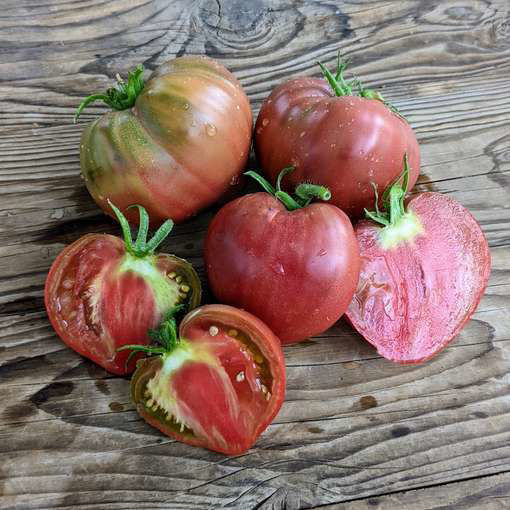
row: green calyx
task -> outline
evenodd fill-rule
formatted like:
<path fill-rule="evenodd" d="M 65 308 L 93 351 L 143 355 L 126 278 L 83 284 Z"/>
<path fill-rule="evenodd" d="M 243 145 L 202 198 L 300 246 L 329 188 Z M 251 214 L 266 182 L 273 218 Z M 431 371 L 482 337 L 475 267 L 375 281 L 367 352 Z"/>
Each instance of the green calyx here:
<path fill-rule="evenodd" d="M 93 94 L 85 98 L 79 105 L 73 121 L 77 121 L 84 108 L 94 101 L 98 100 L 102 101 L 113 109 L 118 111 L 130 108 L 135 104 L 136 99 L 142 90 L 144 86 L 143 74 L 144 70 L 143 66 L 139 65 L 132 71 L 128 73 L 127 83 L 117 74 L 117 82 L 115 86 L 110 88 L 104 93 L 99 93 Z"/>
<path fill-rule="evenodd" d="M 141 345 L 133 344 L 125 345 L 117 349 L 117 352 L 127 350 L 132 350 L 126 361 L 126 368 L 133 357 L 137 352 L 143 352 L 150 355 L 154 355 L 165 356 L 170 354 L 177 349 L 182 341 L 177 335 L 177 325 L 175 315 L 186 307 L 184 305 L 178 305 L 168 312 L 165 318 L 156 329 L 149 331 L 149 336 L 155 343 L 155 345 Z"/>
<path fill-rule="evenodd" d="M 381 102 L 394 113 L 404 119 L 405 118 L 396 107 L 384 99 L 380 92 L 372 89 L 368 89 L 364 87 L 359 79 L 355 78 L 349 81 L 345 80 L 344 73 L 350 61 L 341 58 L 340 51 L 338 51 L 337 60 L 336 71 L 334 75 L 321 62 L 317 62 L 321 69 L 323 75 L 330 85 L 336 96 L 358 96 L 366 99 L 377 100 Z"/>
<path fill-rule="evenodd" d="M 406 211 L 405 202 L 405 198 L 408 190 L 409 178 L 409 167 L 407 155 L 405 153 L 403 163 L 403 172 L 393 183 L 388 186 L 381 197 L 382 205 L 382 211 L 378 204 L 379 200 L 377 188 L 374 184 L 375 198 L 375 210 L 371 211 L 365 210 L 366 217 L 384 226 L 379 237 L 383 248 L 391 248 L 397 246 L 402 242 L 411 242 L 423 229 L 418 217 L 414 213 Z"/>
<path fill-rule="evenodd" d="M 331 193 L 328 188 L 316 184 L 304 183 L 298 185 L 295 189 L 295 198 L 286 192 L 281 190 L 281 182 L 284 176 L 288 174 L 294 170 L 293 165 L 285 168 L 279 173 L 276 184 L 276 188 L 272 186 L 270 182 L 254 171 L 248 171 L 244 174 L 256 180 L 262 187 L 265 191 L 271 194 L 284 204 L 288 211 L 293 211 L 308 206 L 313 199 L 319 199 L 325 201 L 331 200 Z"/>
<path fill-rule="evenodd" d="M 170 233 L 175 223 L 170 219 L 166 220 L 159 228 L 151 239 L 147 242 L 147 235 L 149 227 L 149 217 L 147 211 L 140 205 L 133 205 L 128 207 L 128 209 L 134 207 L 138 208 L 140 216 L 138 234 L 135 242 L 133 243 L 129 224 L 126 218 L 118 208 L 108 199 L 108 203 L 117 217 L 121 227 L 127 252 L 136 257 L 142 258 L 148 255 L 152 255 L 156 249 Z"/>

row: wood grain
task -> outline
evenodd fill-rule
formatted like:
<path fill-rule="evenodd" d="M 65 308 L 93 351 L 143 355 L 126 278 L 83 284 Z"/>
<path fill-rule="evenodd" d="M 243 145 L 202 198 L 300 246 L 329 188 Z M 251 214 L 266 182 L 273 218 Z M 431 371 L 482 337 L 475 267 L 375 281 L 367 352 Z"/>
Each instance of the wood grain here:
<path fill-rule="evenodd" d="M 43 2 L 4 0 L 0 17 L 0 331 L 0 497 L 1 508 L 180 508 L 299 509 L 306 508 L 379 509 L 508 508 L 510 497 L 510 208 L 510 14 L 507 0 L 304 1 L 282 0 L 113 0 L 50 0 Z M 114 377 L 66 348 L 54 335 L 43 308 L 42 291 L 47 270 L 58 251 L 86 232 L 117 232 L 117 226 L 97 209 L 79 178 L 79 138 L 84 124 L 106 110 L 98 104 L 85 111 L 79 124 L 71 124 L 77 102 L 88 93 L 108 87 L 117 71 L 124 74 L 141 61 L 149 71 L 177 54 L 207 54 L 223 62 L 239 77 L 249 96 L 255 113 L 274 85 L 295 74 L 318 75 L 317 60 L 332 64 L 338 48 L 352 60 L 352 69 L 368 86 L 377 86 L 410 120 L 422 145 L 422 175 L 416 189 L 447 192 L 469 208 L 481 224 L 490 243 L 493 269 L 489 286 L 476 314 L 452 345 L 433 361 L 419 366 L 396 366 L 382 359 L 342 321 L 320 337 L 285 349 L 289 386 L 284 406 L 274 423 L 247 454 L 230 458 L 170 441 L 140 420 L 128 398 L 129 379 Z M 206 285 L 201 257 L 203 236 L 217 206 L 177 228 L 163 249 L 193 261 Z"/>

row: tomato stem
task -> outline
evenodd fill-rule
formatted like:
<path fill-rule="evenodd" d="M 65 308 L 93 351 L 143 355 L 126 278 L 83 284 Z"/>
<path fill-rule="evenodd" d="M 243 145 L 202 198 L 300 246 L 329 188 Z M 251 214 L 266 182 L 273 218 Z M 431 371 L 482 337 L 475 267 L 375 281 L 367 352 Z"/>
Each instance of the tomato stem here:
<path fill-rule="evenodd" d="M 143 74 L 144 70 L 143 66 L 139 65 L 132 71 L 128 73 L 127 83 L 117 73 L 116 78 L 116 82 L 115 86 L 110 88 L 104 93 L 98 93 L 90 95 L 80 102 L 74 118 L 75 124 L 82 112 L 89 104 L 98 100 L 102 101 L 113 109 L 118 111 L 130 108 L 135 104 L 136 99 L 142 90 L 144 86 Z"/>
<path fill-rule="evenodd" d="M 383 98 L 382 94 L 376 90 L 364 88 L 361 81 L 357 78 L 355 78 L 348 82 L 344 79 L 344 73 L 350 62 L 346 59 L 342 59 L 339 50 L 337 56 L 336 72 L 334 76 L 319 60 L 317 63 L 320 67 L 324 77 L 327 80 L 336 96 L 358 96 L 367 99 L 380 101 L 395 114 L 406 120 L 397 108 Z"/>
<path fill-rule="evenodd" d="M 181 340 L 178 338 L 177 331 L 177 326 L 175 316 L 180 311 L 185 308 L 185 305 L 177 305 L 170 311 L 168 313 L 165 318 L 156 329 L 149 331 L 149 337 L 156 342 L 160 344 L 160 346 L 150 346 L 134 344 L 124 345 L 117 349 L 117 352 L 127 350 L 132 350 L 126 361 L 126 368 L 133 356 L 138 352 L 143 352 L 152 355 L 163 355 L 170 354 L 177 346 Z"/>
<path fill-rule="evenodd" d="M 327 187 L 308 183 L 300 183 L 295 189 L 296 198 L 294 198 L 288 193 L 281 189 L 281 182 L 283 177 L 293 171 L 296 167 L 291 166 L 283 168 L 277 177 L 275 189 L 269 181 L 256 172 L 250 170 L 243 174 L 253 178 L 262 186 L 265 191 L 274 196 L 284 204 L 288 211 L 293 211 L 308 206 L 313 199 L 318 199 L 326 201 L 331 199 L 331 193 Z"/>
<path fill-rule="evenodd" d="M 409 167 L 407 153 L 405 153 L 403 160 L 403 172 L 387 187 L 382 196 L 382 206 L 384 210 L 380 210 L 378 204 L 379 199 L 378 196 L 377 187 L 373 184 L 375 192 L 375 211 L 369 211 L 365 208 L 365 213 L 366 217 L 387 227 L 395 225 L 406 213 L 405 206 L 405 197 L 408 191 L 409 177 Z"/>
<path fill-rule="evenodd" d="M 126 218 L 120 210 L 108 199 L 107 201 L 115 214 L 120 224 L 123 234 L 126 250 L 136 257 L 142 258 L 148 255 L 152 255 L 156 249 L 170 233 L 175 223 L 170 219 L 166 220 L 159 228 L 151 239 L 147 243 L 147 235 L 149 227 L 149 217 L 147 212 L 143 206 L 137 204 L 129 206 L 128 209 L 135 207 L 139 209 L 139 228 L 137 237 L 135 243 L 133 244 L 130 227 Z"/>

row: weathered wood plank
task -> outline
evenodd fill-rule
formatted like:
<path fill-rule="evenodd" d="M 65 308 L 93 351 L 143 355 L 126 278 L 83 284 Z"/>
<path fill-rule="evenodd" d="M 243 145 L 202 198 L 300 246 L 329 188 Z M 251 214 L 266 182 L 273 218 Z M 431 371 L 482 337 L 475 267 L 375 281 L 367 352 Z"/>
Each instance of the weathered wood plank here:
<path fill-rule="evenodd" d="M 51 0 L 41 4 L 27 0 L 5 0 L 0 17 L 0 385 L 4 397 L 0 403 L 0 507 L 5 508 L 242 508 L 305 508 L 343 501 L 336 508 L 503 508 L 507 504 L 510 432 L 510 283 L 510 155 L 510 28 L 509 6 L 506 0 L 361 1 L 357 2 L 264 0 L 151 0 Z M 338 48 L 353 61 L 352 70 L 370 86 L 376 86 L 403 111 L 415 128 L 422 148 L 423 172 L 416 190 L 436 190 L 453 195 L 475 214 L 490 241 L 493 266 L 490 285 L 475 316 L 459 336 L 438 358 L 419 366 L 397 366 L 385 361 L 343 321 L 316 339 L 286 349 L 288 391 L 283 410 L 252 451 L 232 459 L 170 441 L 138 418 L 128 398 L 128 378 L 116 378 L 66 348 L 55 336 L 43 312 L 42 290 L 48 267 L 61 248 L 89 231 L 116 233 L 116 225 L 98 211 L 79 178 L 79 139 L 84 124 L 106 109 L 93 105 L 78 125 L 71 124 L 76 105 L 89 91 L 107 88 L 116 72 L 125 73 L 140 61 L 150 70 L 177 54 L 206 53 L 233 69 L 246 89 L 255 112 L 274 85 L 296 74 L 317 75 L 316 60 L 332 63 Z M 163 248 L 193 262 L 204 280 L 201 256 L 203 236 L 216 207 L 176 229 Z"/>
<path fill-rule="evenodd" d="M 498 475 L 472 479 L 462 482 L 447 484 L 424 489 L 414 490 L 371 498 L 363 500 L 340 504 L 326 505 L 320 508 L 324 510 L 404 510 L 412 508 L 414 510 L 442 510 L 446 509 L 465 510 L 499 510 L 508 508 L 510 493 L 510 473 L 505 473 Z"/>

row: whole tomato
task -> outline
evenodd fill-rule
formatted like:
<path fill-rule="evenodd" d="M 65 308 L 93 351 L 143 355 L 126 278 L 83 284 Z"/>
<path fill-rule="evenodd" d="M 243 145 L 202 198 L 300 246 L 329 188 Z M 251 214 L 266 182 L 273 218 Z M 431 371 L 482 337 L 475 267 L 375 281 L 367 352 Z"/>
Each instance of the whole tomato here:
<path fill-rule="evenodd" d="M 283 356 L 278 338 L 257 318 L 245 311 L 224 305 L 206 305 L 191 312 L 182 320 L 177 337 L 175 319 L 168 317 L 153 336 L 160 346 L 126 346 L 122 348 L 158 355 L 138 361 L 131 383 L 131 396 L 141 417 L 165 434 L 187 444 L 199 446 L 230 455 L 243 453 L 250 448 L 279 411 L 283 401 L 285 389 L 285 370 Z"/>
<path fill-rule="evenodd" d="M 362 263 L 358 287 L 347 313 L 348 319 L 363 337 L 376 347 L 380 355 L 392 361 L 400 363 L 419 363 L 433 357 L 451 342 L 474 312 L 482 296 L 490 274 L 490 254 L 487 241 L 478 223 L 462 205 L 450 197 L 439 193 L 420 193 L 404 201 L 407 185 L 408 169 L 405 165 L 402 185 L 398 179 L 383 196 L 384 211 L 376 210 L 366 214 L 371 221 L 362 221 L 357 224 L 355 230 L 360 247 Z"/>
<path fill-rule="evenodd" d="M 192 308 L 199 306 L 201 294 L 200 281 L 194 269 L 188 262 L 173 255 L 154 253 L 155 248 L 161 243 L 171 230 L 173 223 L 168 219 L 150 241 L 146 242 L 148 219 L 146 211 L 140 207 L 140 228 L 137 240 L 133 243 L 127 221 L 116 207 L 111 204 L 121 224 L 124 235 L 124 241 L 115 236 L 103 234 L 88 234 L 66 247 L 57 257 L 51 267 L 45 284 L 45 303 L 49 319 L 59 337 L 70 347 L 114 374 L 122 375 L 134 371 L 134 363 L 127 364 L 127 352 L 116 352 L 121 345 L 135 342 L 145 344 L 150 342 L 149 334 L 171 310 L 183 303 Z"/>
<path fill-rule="evenodd" d="M 223 66 L 211 59 L 201 56 L 185 56 L 166 62 L 156 69 L 147 83 L 142 79 L 143 69 L 139 68 L 129 75 L 127 83 L 121 82 L 103 94 L 94 94 L 81 102 L 77 115 L 92 101 L 102 100 L 116 111 L 105 114 L 87 126 L 82 135 L 80 157 L 82 174 L 88 189 L 95 201 L 106 213 L 112 214 L 106 200 L 114 202 L 132 223 L 137 221 L 136 215 L 126 207 L 136 202 L 146 208 L 153 223 L 158 224 L 168 218 L 181 222 L 217 200 L 221 196 L 244 167 L 248 157 L 251 143 L 252 115 L 248 99 L 236 78 Z"/>
<path fill-rule="evenodd" d="M 347 83 L 343 76 L 346 64 L 338 60 L 336 77 L 320 64 L 327 80 L 305 77 L 293 79 L 277 86 L 263 104 L 258 116 L 255 129 L 255 146 L 258 159 L 264 172 L 274 182 L 281 168 L 292 164 L 296 169 L 289 178 L 288 185 L 295 185 L 303 181 L 322 184 L 330 189 L 332 196 L 331 202 L 353 217 L 362 216 L 364 209 L 373 207 L 375 193 L 374 188 L 383 191 L 400 173 L 400 166 L 404 153 L 408 154 L 410 165 L 409 185 L 411 190 L 418 178 L 420 166 L 420 150 L 414 133 L 405 119 L 386 103 L 378 92 L 363 88 L 360 84 L 357 96 L 354 83 Z"/>
<path fill-rule="evenodd" d="M 248 172 L 260 181 L 268 193 L 260 192 L 241 197 L 225 205 L 212 220 L 207 233 L 204 250 L 204 256 L 209 282 L 213 292 L 219 301 L 246 309 L 264 321 L 284 343 L 298 342 L 324 331 L 338 320 L 349 304 L 358 281 L 360 263 L 358 245 L 349 219 L 338 207 L 323 203 L 309 203 L 312 196 L 328 199 L 330 195 L 327 189 L 316 185 L 302 184 L 296 188 L 297 200 L 279 189 L 281 178 L 290 169 L 285 169 L 279 176 L 276 189 L 256 174 Z"/>

